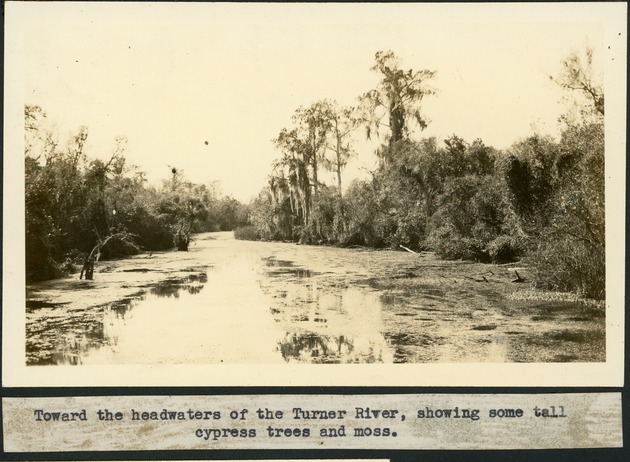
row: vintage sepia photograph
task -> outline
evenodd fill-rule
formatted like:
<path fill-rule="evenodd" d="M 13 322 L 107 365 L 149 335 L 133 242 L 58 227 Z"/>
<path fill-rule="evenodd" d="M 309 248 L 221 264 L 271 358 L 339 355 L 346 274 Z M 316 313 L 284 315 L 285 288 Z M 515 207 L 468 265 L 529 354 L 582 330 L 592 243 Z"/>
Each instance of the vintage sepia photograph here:
<path fill-rule="evenodd" d="M 13 133 L 12 150 L 5 149 L 5 250 L 17 255 L 4 275 L 4 328 L 12 330 L 10 363 L 41 378 L 59 369 L 76 375 L 89 366 L 244 366 L 284 368 L 306 364 L 316 377 L 333 365 L 360 365 L 364 376 L 392 364 L 454 366 L 475 364 L 574 366 L 604 365 L 621 354 L 623 327 L 623 199 L 625 179 L 625 18 L 614 15 L 620 5 L 533 5 L 110 3 L 8 3 L 4 131 Z"/>

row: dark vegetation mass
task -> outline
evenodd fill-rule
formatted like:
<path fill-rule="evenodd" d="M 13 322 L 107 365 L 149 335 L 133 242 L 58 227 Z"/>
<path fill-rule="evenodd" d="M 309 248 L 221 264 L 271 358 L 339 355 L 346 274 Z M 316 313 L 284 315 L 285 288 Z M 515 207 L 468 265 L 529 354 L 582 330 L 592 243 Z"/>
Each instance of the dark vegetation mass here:
<path fill-rule="evenodd" d="M 445 140 L 412 136 L 414 127 L 422 130 L 428 123 L 420 108 L 424 98 L 436 95 L 430 84 L 437 74 L 429 70 L 403 70 L 393 52 L 377 52 L 373 69 L 381 77 L 377 87 L 359 96 L 356 107 L 341 107 L 334 101 L 322 100 L 296 110 L 290 127 L 282 129 L 273 141 L 282 155 L 274 162 L 268 185 L 249 206 L 249 225 L 235 230 L 236 238 L 294 241 L 310 244 L 401 248 L 434 251 L 440 258 L 502 263 L 524 259 L 536 275 L 536 286 L 554 290 L 575 291 L 586 297 L 602 299 L 605 295 L 604 162 L 604 95 L 591 72 L 592 53 L 589 49 L 584 56 L 570 55 L 562 64 L 562 72 L 551 81 L 566 89 L 567 113 L 559 119 L 563 133 L 559 140 L 537 134 L 515 141 L 509 149 L 498 151 L 479 139 L 468 141 L 454 135 Z M 342 195 L 342 173 L 350 157 L 354 155 L 353 134 L 364 131 L 368 138 L 379 136 L 378 165 L 368 181 L 352 181 Z M 334 186 L 320 182 L 321 171 L 333 172 L 337 180 Z"/>
<path fill-rule="evenodd" d="M 415 136 L 429 124 L 421 109 L 424 98 L 436 95 L 430 84 L 436 77 L 434 70 L 403 70 L 393 52 L 377 52 L 373 70 L 381 77 L 377 87 L 359 96 L 356 107 L 344 107 L 329 99 L 296 109 L 290 127 L 282 128 L 273 142 L 281 154 L 272 167 L 267 185 L 247 207 L 229 197 L 219 197 L 211 186 L 188 183 L 175 167 L 159 188 L 148 185 L 141 171 L 125 162 L 125 139 L 118 139 L 108 161 L 90 159 L 84 149 L 89 131 L 82 127 L 65 148 L 57 145 L 53 132 L 45 127 L 46 115 L 38 106 L 25 106 L 26 277 L 29 282 L 57 277 L 74 264 L 85 264 L 91 259 L 127 256 L 143 250 L 187 249 L 194 232 L 234 229 L 237 239 L 294 241 L 302 243 L 434 251 L 440 258 L 502 263 L 524 259 L 536 276 L 538 286 L 554 290 L 575 291 L 586 297 L 602 299 L 605 295 L 604 160 L 604 95 L 591 71 L 592 53 L 589 49 L 584 56 L 572 55 L 563 62 L 562 72 L 551 80 L 567 90 L 568 112 L 558 120 L 563 130 L 559 140 L 537 134 L 515 141 L 509 149 L 497 150 L 478 139 L 470 141 L 453 135 L 445 140 Z M 343 184 L 343 172 L 350 158 L 356 155 L 356 139 L 361 132 L 368 138 L 379 138 L 378 165 L 369 179 Z M 321 181 L 322 173 L 331 171 L 337 181 L 332 186 Z"/>
<path fill-rule="evenodd" d="M 129 256 L 143 251 L 155 251 L 171 249 L 187 250 L 193 232 L 231 230 L 247 221 L 245 207 L 232 197 L 220 197 L 213 186 L 189 183 L 177 168 L 165 169 L 167 179 L 158 187 L 148 185 L 143 172 L 136 167 L 128 165 L 125 158 L 126 139 L 118 138 L 108 161 L 91 159 L 86 152 L 88 129 L 83 126 L 69 141 L 66 146 L 59 146 L 54 131 L 48 128 L 46 113 L 40 107 L 26 105 L 25 111 L 25 179 L 26 247 L 26 281 L 30 282 L 54 278 L 83 265 L 82 277 L 90 278 L 94 260 Z"/>

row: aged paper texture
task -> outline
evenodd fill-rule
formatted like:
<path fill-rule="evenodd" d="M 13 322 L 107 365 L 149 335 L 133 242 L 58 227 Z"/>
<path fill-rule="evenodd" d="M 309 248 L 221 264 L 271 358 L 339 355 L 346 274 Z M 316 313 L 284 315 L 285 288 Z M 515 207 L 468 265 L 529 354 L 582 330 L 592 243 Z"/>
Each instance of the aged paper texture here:
<path fill-rule="evenodd" d="M 6 6 L 4 141 L 3 382 L 5 386 L 512 386 L 621 386 L 623 381 L 626 44 L 626 4 L 454 5 L 312 5 L 47 3 L 9 2 Z M 128 158 L 159 180 L 177 170 L 171 164 L 182 163 L 188 176 L 199 182 L 221 180 L 246 202 L 257 173 L 269 170 L 274 156 L 270 141 L 299 105 L 324 96 L 328 88 L 350 97 L 375 85 L 376 75 L 369 71 L 375 51 L 391 48 L 414 65 L 432 60 L 443 64 L 442 88 L 436 98 L 425 104 L 433 119 L 426 136 L 449 137 L 448 121 L 468 120 L 472 142 L 475 129 L 504 144 L 529 134 L 529 126 L 553 132 L 560 110 L 554 100 L 520 120 L 511 140 L 502 140 L 499 135 L 512 129 L 501 103 L 510 98 L 516 108 L 525 107 L 541 95 L 527 85 L 540 77 L 542 91 L 557 91 L 547 80 L 567 54 L 593 41 L 600 53 L 606 96 L 606 314 L 594 321 L 574 315 L 558 328 L 546 316 L 497 311 L 502 324 L 486 318 L 485 309 L 471 310 L 455 289 L 464 283 L 476 288 L 495 283 L 489 273 L 460 277 L 439 295 L 450 302 L 443 307 L 467 313 L 435 327 L 431 305 L 407 310 L 398 307 L 395 294 L 343 287 L 345 300 L 338 309 L 330 292 L 315 298 L 318 278 L 302 292 L 264 291 L 260 287 L 273 278 L 258 279 L 244 252 L 220 253 L 228 244 L 209 238 L 180 258 L 179 271 L 208 241 L 218 249 L 206 251 L 234 264 L 237 272 L 221 283 L 218 263 L 209 262 L 206 276 L 216 287 L 198 304 L 199 276 L 176 310 L 165 305 L 181 295 L 165 290 L 144 308 L 126 311 L 115 304 L 137 302 L 127 283 L 160 292 L 148 278 L 168 267 L 163 254 L 143 254 L 144 267 L 97 273 L 94 283 L 73 278 L 32 287 L 28 312 L 25 293 L 24 104 L 44 106 L 57 130 L 59 144 L 80 125 L 88 124 L 91 155 L 107 156 L 114 137 L 121 133 L 129 139 Z M 494 82 L 481 109 L 469 114 L 455 103 L 482 82 Z M 518 89 L 509 98 L 498 91 L 511 65 L 528 61 L 531 73 L 512 82 Z M 296 279 L 312 277 L 311 271 L 267 256 L 264 271 L 288 274 Z M 306 301 L 298 314 L 272 317 L 269 303 L 283 299 Z M 495 61 L 498 47 L 518 29 L 520 38 L 508 64 Z M 388 325 L 415 325 L 409 332 L 383 332 L 381 311 L 388 302 Z M 364 72 L 366 81 L 342 79 L 344 72 L 331 72 L 349 63 Z M 461 70 L 474 61 L 478 80 L 464 80 L 450 55 L 461 57 Z M 474 37 L 484 37 L 482 44 L 466 57 L 454 54 Z M 346 277 L 343 267 L 312 272 L 330 280 Z M 217 306 L 232 307 L 204 324 L 197 318 Z M 395 254 L 412 262 L 397 273 L 404 285 L 416 254 Z M 346 265 L 358 274 L 368 266 L 358 256 Z M 309 247 L 300 258 L 316 267 L 318 260 Z M 226 120 L 235 128 L 228 142 L 221 138 Z M 291 25 L 291 37 L 264 25 Z M 190 146 L 189 127 L 206 126 Z M 439 35 L 448 26 L 462 33 L 456 37 Z M 551 332 L 536 338 L 534 321 Z M 446 83 L 460 81 L 459 94 L 448 91 Z M 66 315 L 81 318 L 77 326 L 64 324 Z M 334 306 L 323 317 L 315 304 Z M 419 30 L 433 31 L 436 37 L 413 36 Z M 440 114 L 440 101 L 451 104 L 448 114 Z M 247 140 L 264 140 L 254 147 L 237 144 Z M 280 126 L 266 126 L 280 112 Z M 521 336 L 524 322 L 534 334 Z M 293 331 L 277 332 L 284 321 Z M 523 315 L 510 326 L 505 318 Z M 213 54 L 199 54 L 213 43 Z M 51 299 L 31 298 L 38 291 Z M 511 269 L 510 278 L 524 279 Z M 596 338 L 589 335 L 597 321 Z M 545 341 L 558 342 L 555 351 Z M 355 164 L 357 175 L 366 168 Z"/>
<path fill-rule="evenodd" d="M 595 394 L 515 395 L 368 395 L 204 396 L 86 397 L 41 399 L 35 398 L 12 398 L 3 400 L 4 446 L 9 452 L 204 449 L 516 449 L 621 447 L 622 443 L 620 393 Z"/>

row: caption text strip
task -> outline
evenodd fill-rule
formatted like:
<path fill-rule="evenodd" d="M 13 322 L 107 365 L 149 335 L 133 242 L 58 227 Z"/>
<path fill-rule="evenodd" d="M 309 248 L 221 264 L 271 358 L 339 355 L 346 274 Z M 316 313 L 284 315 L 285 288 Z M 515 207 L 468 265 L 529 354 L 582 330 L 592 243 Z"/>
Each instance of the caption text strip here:
<path fill-rule="evenodd" d="M 622 447 L 621 398 L 619 393 L 584 393 L 580 394 L 477 395 L 451 394 L 360 395 L 237 395 L 213 396 L 140 396 L 37 398 L 3 398 L 4 449 L 8 452 L 135 450 L 196 449 L 492 449 L 520 449 Z"/>

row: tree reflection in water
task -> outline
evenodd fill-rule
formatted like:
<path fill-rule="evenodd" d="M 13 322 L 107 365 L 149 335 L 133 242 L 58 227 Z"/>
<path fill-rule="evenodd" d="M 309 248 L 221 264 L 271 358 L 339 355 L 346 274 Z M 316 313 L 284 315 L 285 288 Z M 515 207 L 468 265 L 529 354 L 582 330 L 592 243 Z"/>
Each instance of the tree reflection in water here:
<path fill-rule="evenodd" d="M 289 261 L 266 258 L 265 262 L 267 278 L 264 280 L 263 289 L 273 296 L 274 302 L 270 309 L 276 322 L 286 331 L 285 337 L 278 343 L 278 349 L 285 361 L 292 362 L 326 364 L 335 363 L 389 363 L 394 361 L 393 351 L 383 335 L 382 313 L 382 304 L 377 293 L 364 288 L 347 287 L 325 284 L 320 274 L 298 266 Z"/>
<path fill-rule="evenodd" d="M 115 350 L 118 342 L 115 326 L 124 325 L 128 316 L 133 312 L 134 307 L 147 299 L 147 293 L 140 292 L 135 296 L 118 300 L 105 306 L 82 310 L 66 310 L 61 316 L 54 311 L 60 305 L 42 301 L 30 301 L 27 310 L 37 311 L 38 317 L 37 322 L 27 322 L 26 327 L 27 336 L 26 347 L 27 365 L 81 365 L 84 357 L 106 345 Z M 204 272 L 200 274 L 192 274 L 183 278 L 174 278 L 150 286 L 148 293 L 153 297 L 178 299 L 182 290 L 192 295 L 199 294 L 208 278 Z"/>
<path fill-rule="evenodd" d="M 283 341 L 278 346 L 283 357 L 287 362 L 296 361 L 306 363 L 324 364 L 345 363 L 370 363 L 383 362 L 383 352 L 382 348 L 376 351 L 375 346 L 377 345 L 370 344 L 368 348 L 359 350 L 355 349 L 353 340 L 343 335 L 335 336 L 322 336 L 312 333 L 304 333 L 302 334 L 292 333 L 287 335 Z"/>
<path fill-rule="evenodd" d="M 198 294 L 203 289 L 205 281 L 207 283 L 207 275 L 203 273 L 188 276 L 185 278 L 172 278 L 154 285 L 149 290 L 150 294 L 157 296 L 159 298 L 179 298 L 180 291 L 184 290 L 193 295 Z"/>

